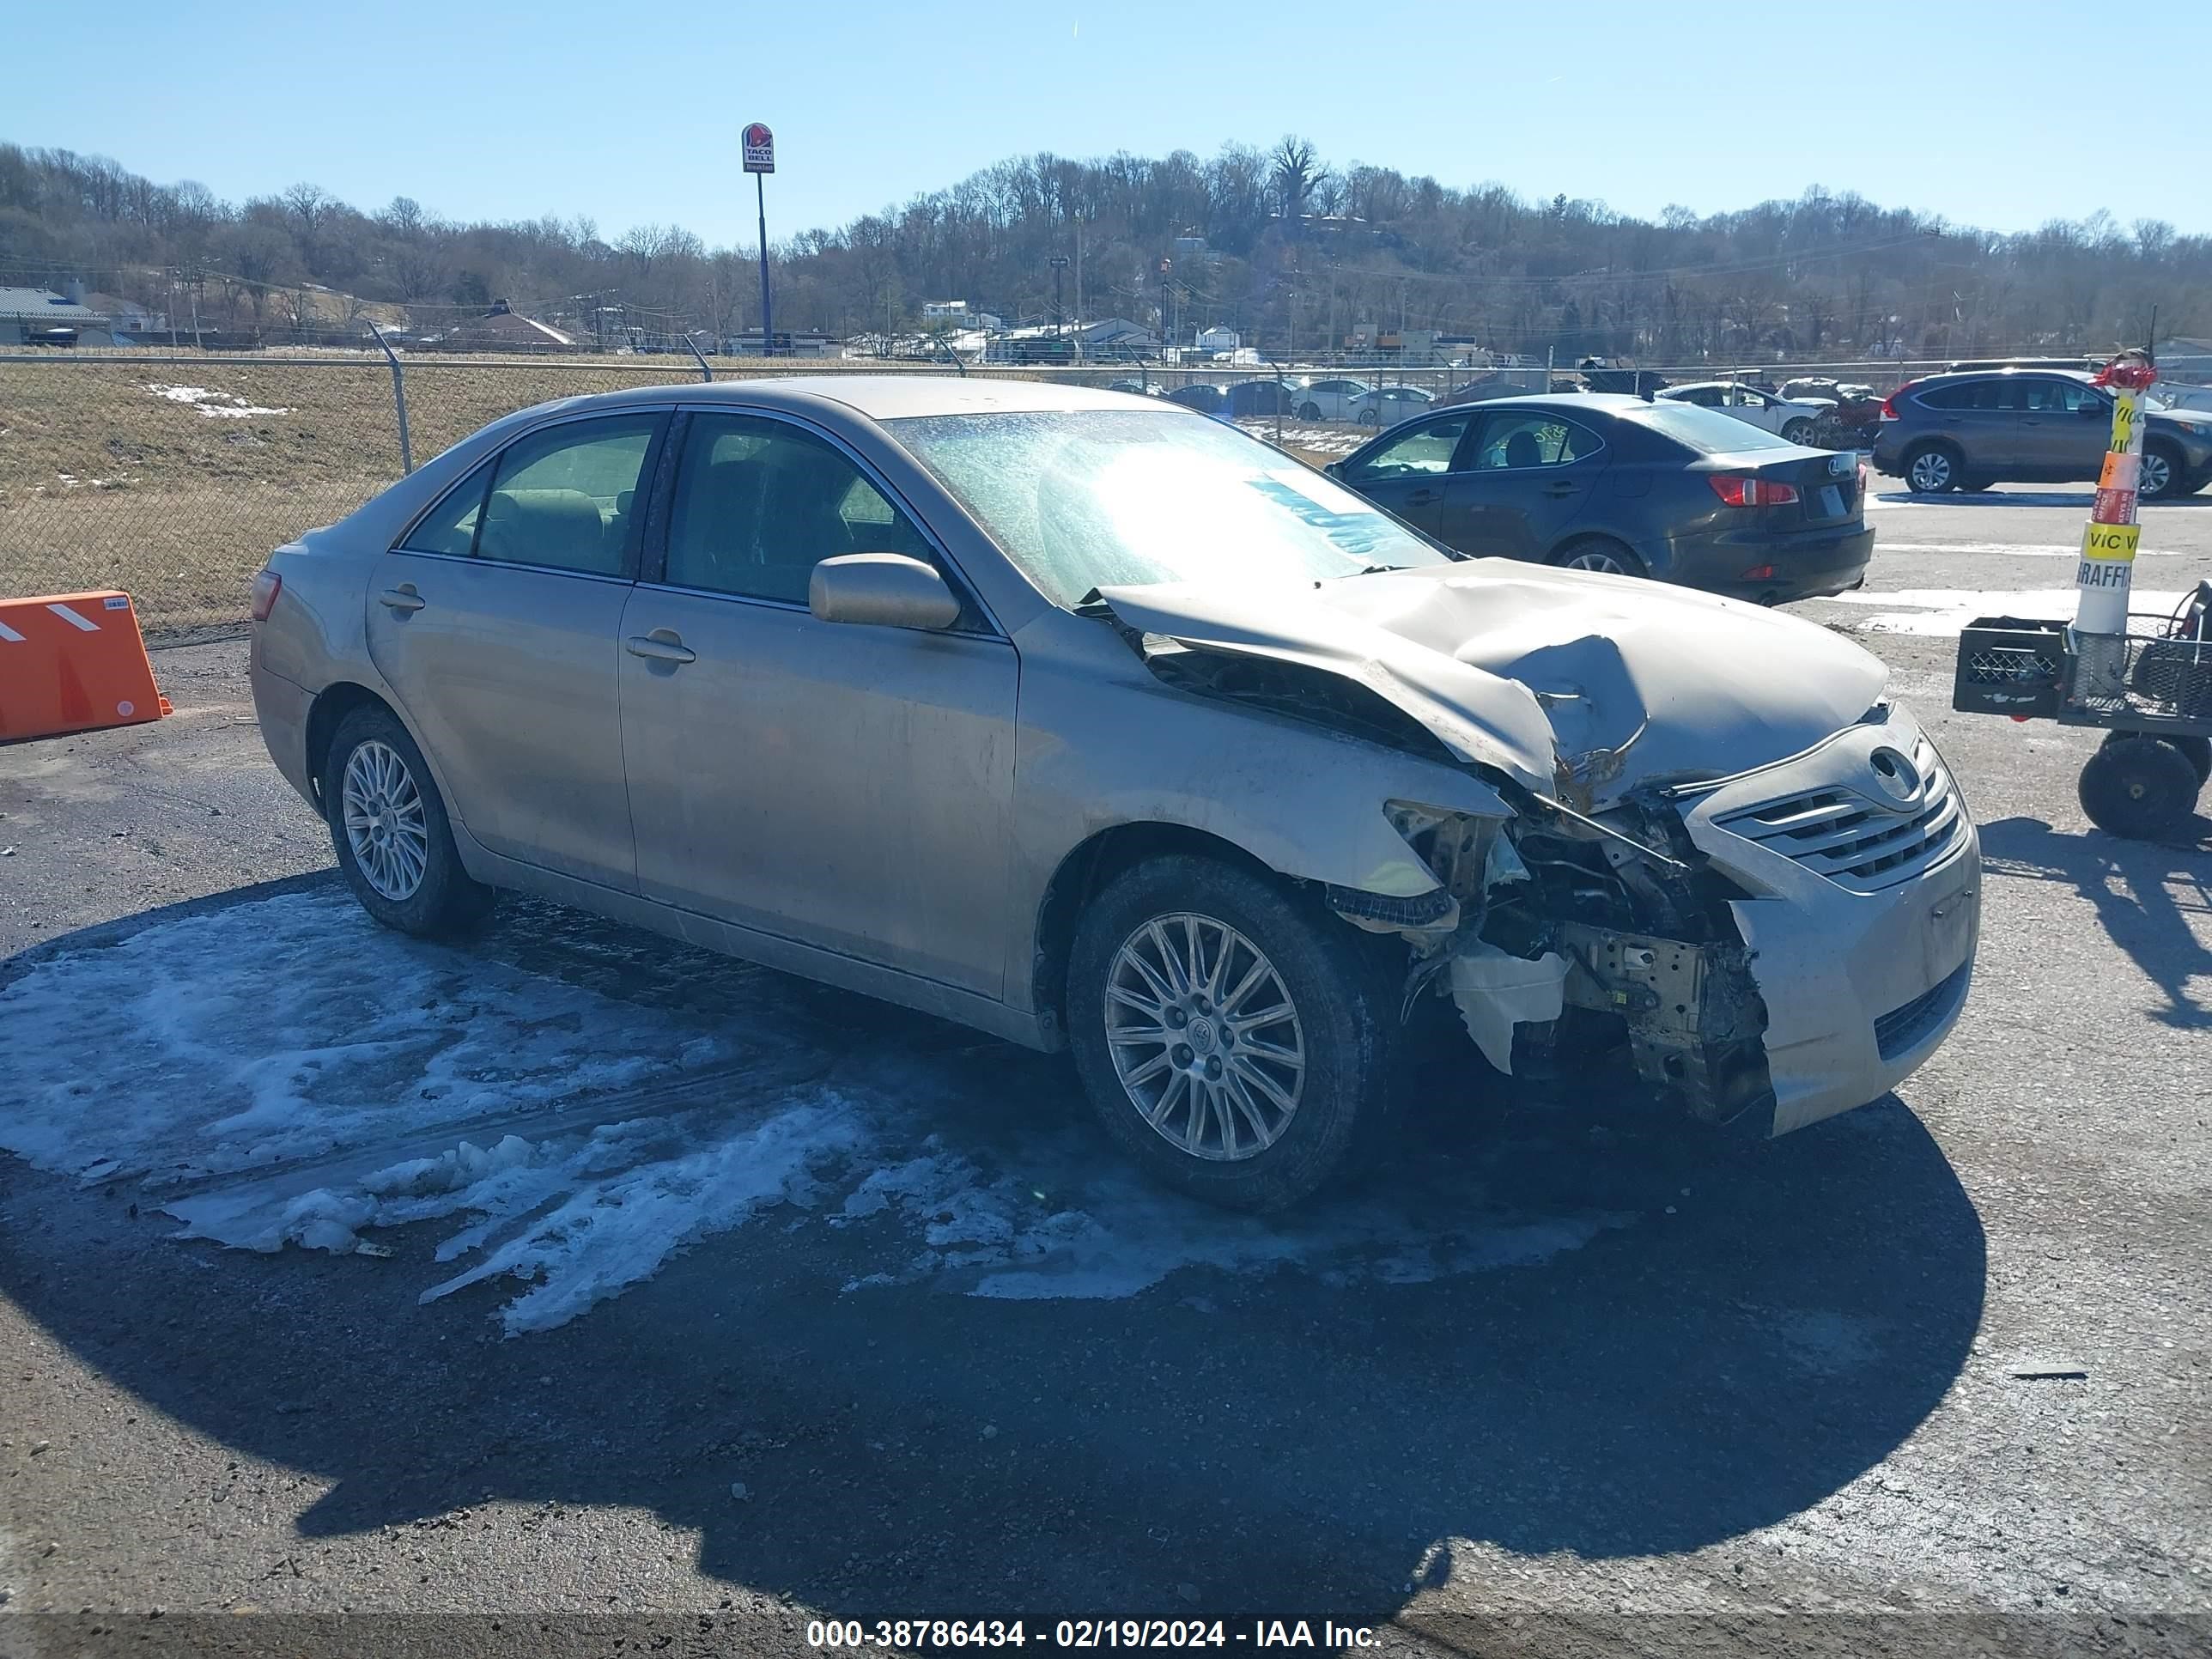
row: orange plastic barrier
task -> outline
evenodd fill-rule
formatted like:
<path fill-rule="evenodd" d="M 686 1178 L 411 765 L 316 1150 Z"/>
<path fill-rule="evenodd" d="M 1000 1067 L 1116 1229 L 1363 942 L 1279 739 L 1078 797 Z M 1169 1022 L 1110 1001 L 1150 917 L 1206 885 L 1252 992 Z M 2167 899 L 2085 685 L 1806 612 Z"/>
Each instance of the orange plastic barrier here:
<path fill-rule="evenodd" d="M 0 600 L 0 742 L 152 721 L 172 712 L 170 704 L 159 694 L 130 599 L 118 590 Z"/>

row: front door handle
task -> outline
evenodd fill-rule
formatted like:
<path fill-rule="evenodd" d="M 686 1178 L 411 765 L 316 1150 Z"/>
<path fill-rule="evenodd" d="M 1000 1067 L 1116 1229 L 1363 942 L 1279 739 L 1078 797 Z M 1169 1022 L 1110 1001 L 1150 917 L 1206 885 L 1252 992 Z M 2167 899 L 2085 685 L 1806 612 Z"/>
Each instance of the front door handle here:
<path fill-rule="evenodd" d="M 378 596 L 380 603 L 397 614 L 409 614 L 424 608 L 426 603 L 412 582 L 404 582 L 393 588 L 386 590 Z"/>
<path fill-rule="evenodd" d="M 1581 487 L 1578 483 L 1568 481 L 1551 481 L 1545 485 L 1546 494 L 1557 497 L 1567 495 L 1576 492 Z"/>
<path fill-rule="evenodd" d="M 672 630 L 661 629 L 647 635 L 629 636 L 625 641 L 625 648 L 630 654 L 651 660 L 679 665 L 696 661 L 696 653 L 684 646 Z"/>
<path fill-rule="evenodd" d="M 1407 499 L 1408 505 L 1419 506 L 1432 504 L 1442 499 L 1441 492 L 1433 489 L 1423 489 L 1411 493 Z"/>

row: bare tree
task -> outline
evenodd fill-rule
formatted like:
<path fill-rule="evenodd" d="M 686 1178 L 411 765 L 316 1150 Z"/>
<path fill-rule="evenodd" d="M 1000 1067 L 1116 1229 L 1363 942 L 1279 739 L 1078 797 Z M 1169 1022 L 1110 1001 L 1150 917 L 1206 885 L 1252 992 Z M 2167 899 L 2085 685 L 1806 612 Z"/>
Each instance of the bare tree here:
<path fill-rule="evenodd" d="M 1308 139 L 1287 135 L 1279 142 L 1269 158 L 1270 173 L 1285 224 L 1295 226 L 1306 210 L 1307 199 L 1325 172 L 1315 146 Z"/>

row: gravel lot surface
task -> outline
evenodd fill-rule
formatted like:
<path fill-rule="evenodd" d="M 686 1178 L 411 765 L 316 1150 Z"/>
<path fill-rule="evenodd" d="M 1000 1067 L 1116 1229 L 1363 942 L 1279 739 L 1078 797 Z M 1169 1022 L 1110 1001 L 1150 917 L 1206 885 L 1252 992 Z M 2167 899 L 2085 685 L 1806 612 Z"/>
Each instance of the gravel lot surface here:
<path fill-rule="evenodd" d="M 1735 1158 L 1571 1127 L 1433 1070 L 1420 1079 L 1403 1164 L 1308 1215 L 1231 1232 L 1121 1180 L 1060 1062 L 549 908 L 514 903 L 444 982 L 459 997 L 480 973 L 706 1040 L 736 1022 L 776 1041 L 753 1080 L 899 1107 L 910 1143 L 982 1171 L 939 1213 L 786 1195 L 678 1249 L 656 1272 L 555 1329 L 503 1334 L 520 1285 L 489 1279 L 424 1301 L 453 1220 L 378 1229 L 375 1255 L 244 1251 L 185 1239 L 136 1181 L 0 1163 L 0 1653 L 222 1651 L 806 1652 L 811 1619 L 1023 1620 L 1033 1647 L 1065 1619 L 1223 1620 L 1226 1649 L 1261 1647 L 1267 1620 L 1330 1621 L 1407 1653 L 2212 1651 L 2212 822 L 2187 846 L 2125 844 L 2087 826 L 2073 789 L 2094 735 L 1952 714 L 1945 615 L 1991 595 L 2065 588 L 2087 495 L 2020 489 L 1936 502 L 1881 496 L 1869 592 L 1800 612 L 1861 633 L 1935 731 L 1983 826 L 1986 919 L 1975 993 L 1953 1041 L 1894 1097 Z M 106 945 L 156 980 L 170 958 L 128 943 L 153 924 L 186 943 L 252 901 L 296 917 L 331 881 L 327 839 L 262 756 L 236 639 L 155 653 L 176 716 L 155 726 L 1 749 L 0 1078 L 19 1074 L 58 1036 L 9 1008 L 54 959 Z M 939 1237 L 980 1194 L 1033 1193 L 1037 1215 L 1085 1218 L 1083 1272 L 1048 1249 L 1027 1291 L 967 1272 Z M 2147 511 L 2138 590 L 2177 592 L 2212 574 L 2212 496 Z M 134 1091 L 191 1090 L 199 1072 L 118 1080 L 108 1052 L 86 1045 L 86 1143 Z M 373 1007 L 386 957 L 333 946 L 329 983 Z M 178 972 L 252 987 L 253 927 L 228 961 L 177 957 Z"/>

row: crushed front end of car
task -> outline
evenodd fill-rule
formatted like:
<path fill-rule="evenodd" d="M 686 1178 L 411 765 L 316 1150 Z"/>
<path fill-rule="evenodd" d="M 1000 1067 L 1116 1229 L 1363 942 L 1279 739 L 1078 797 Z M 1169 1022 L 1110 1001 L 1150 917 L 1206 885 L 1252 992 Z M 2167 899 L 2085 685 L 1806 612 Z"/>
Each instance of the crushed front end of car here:
<path fill-rule="evenodd" d="M 1552 1074 L 1624 1057 L 1645 1084 L 1694 1120 L 1776 1135 L 1878 1098 L 1921 1065 L 1946 1036 L 1966 1000 L 1978 930 L 1978 848 L 1975 832 L 1948 768 L 1907 712 L 1887 703 L 1805 754 L 1717 782 L 1641 787 L 1604 812 L 1585 816 L 1553 799 L 1507 788 L 1515 817 L 1480 820 L 1394 801 L 1385 810 L 1452 901 L 1448 921 L 1382 916 L 1361 896 L 1330 890 L 1331 904 L 1355 926 L 1399 932 L 1412 949 L 1408 994 L 1449 996 L 1479 1049 L 1502 1073 Z"/>
<path fill-rule="evenodd" d="M 1776 1135 L 1879 1098 L 1928 1059 L 1958 1018 L 1968 990 L 1978 929 L 1978 842 L 1955 781 L 1911 714 L 1881 696 L 1887 671 L 1858 647 L 1773 612 L 1624 580 L 1464 568 L 1445 574 L 1393 571 L 1332 585 L 1338 592 L 1268 606 L 1154 589 L 1110 591 L 1102 608 L 1157 676 L 1193 693 L 1236 701 L 1473 771 L 1493 789 L 1503 810 L 1484 816 L 1403 798 L 1376 804 L 1436 883 L 1423 893 L 1326 884 L 1326 902 L 1348 925 L 1406 941 L 1407 1012 L 1425 995 L 1448 998 L 1488 1062 L 1510 1075 L 1592 1071 L 1612 1054 L 1692 1119 Z"/>

